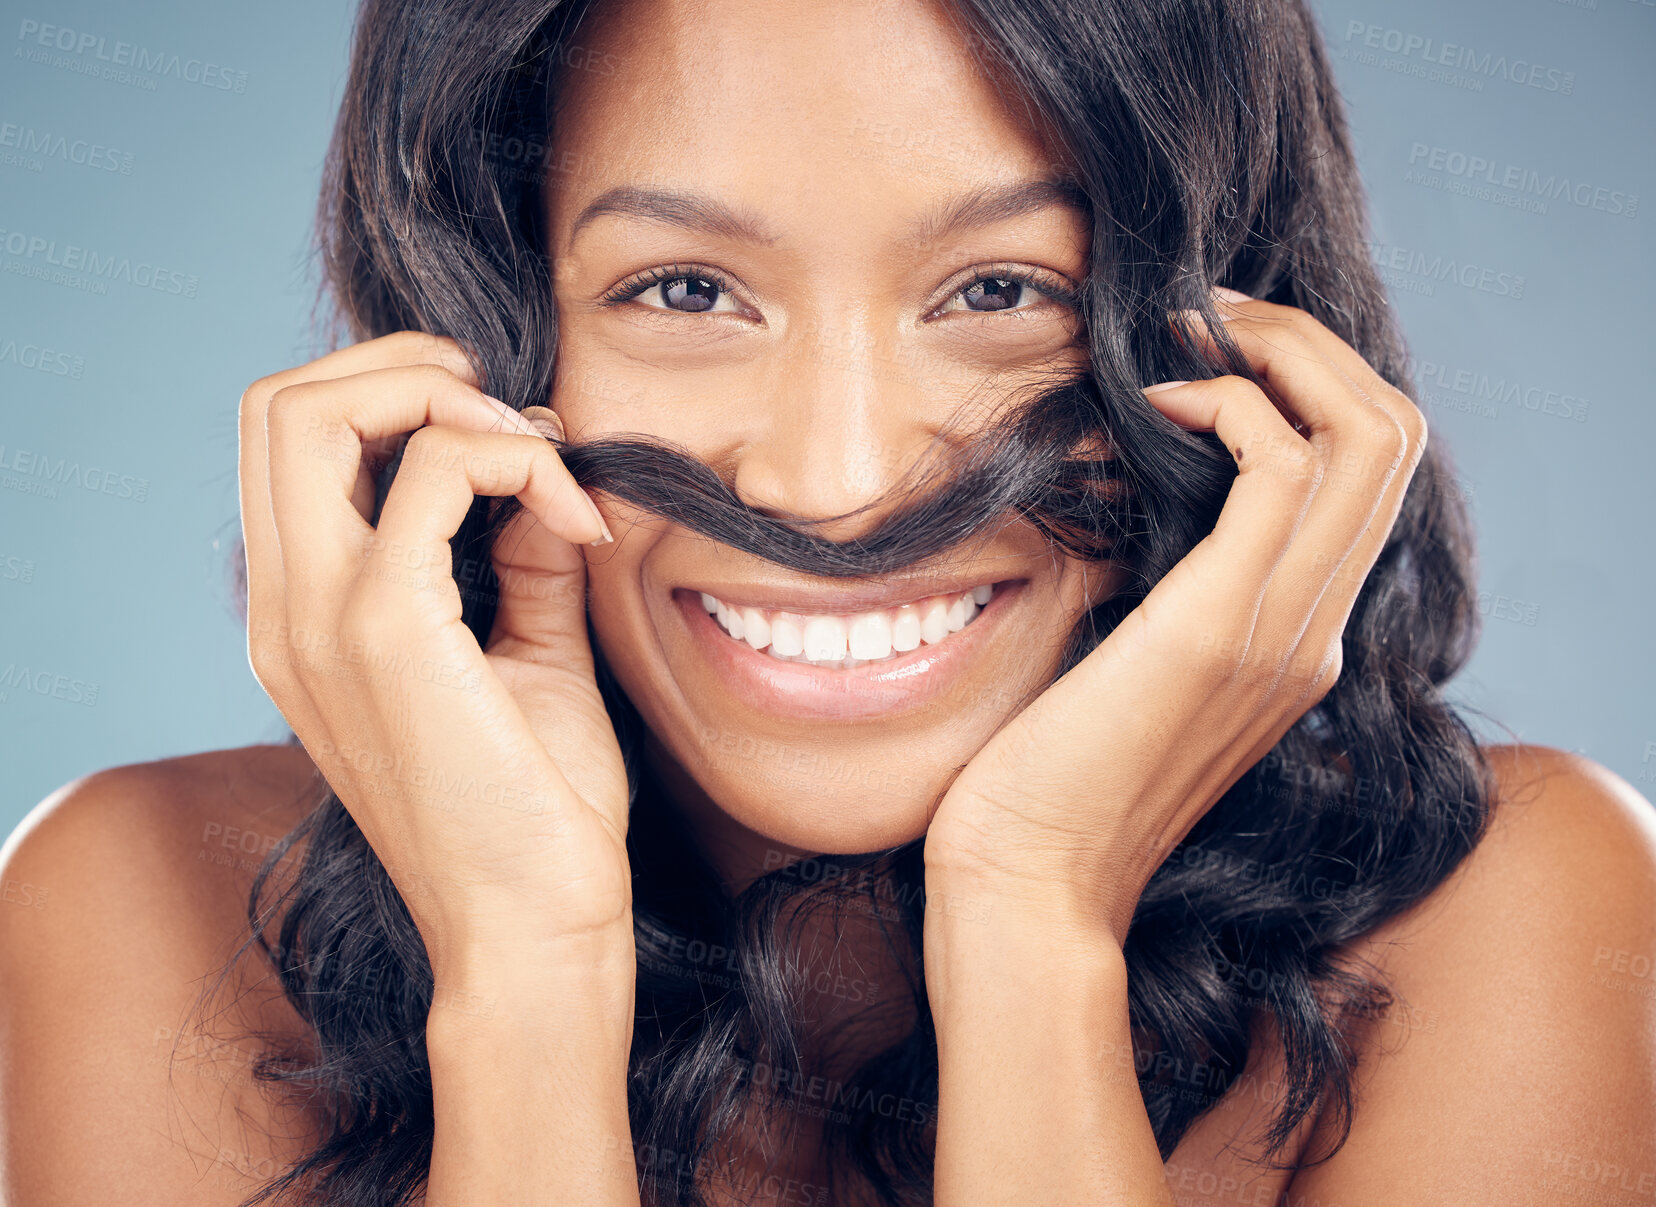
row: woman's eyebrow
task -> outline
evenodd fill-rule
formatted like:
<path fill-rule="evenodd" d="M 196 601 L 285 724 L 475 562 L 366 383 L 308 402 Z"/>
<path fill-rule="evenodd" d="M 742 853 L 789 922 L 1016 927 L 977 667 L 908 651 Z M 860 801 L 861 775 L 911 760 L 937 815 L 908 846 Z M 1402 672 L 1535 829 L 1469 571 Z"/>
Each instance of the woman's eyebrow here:
<path fill-rule="evenodd" d="M 777 238 L 758 217 L 737 210 L 723 202 L 699 193 L 651 189 L 634 186 L 619 186 L 606 191 L 584 207 L 573 223 L 569 239 L 571 245 L 585 225 L 597 217 L 607 214 L 625 215 L 702 231 L 735 241 L 761 245 L 773 244 Z"/>
<path fill-rule="evenodd" d="M 586 205 L 574 221 L 569 238 L 571 246 L 584 226 L 605 214 L 628 216 L 699 231 L 737 242 L 767 246 L 781 238 L 760 218 L 704 194 L 620 185 L 605 192 Z M 906 248 L 923 249 L 955 231 L 995 224 L 1048 207 L 1064 206 L 1090 216 L 1090 207 L 1083 191 L 1070 181 L 1056 179 L 1030 179 L 981 187 L 946 201 L 916 221 L 899 243 Z"/>
<path fill-rule="evenodd" d="M 923 249 L 958 231 L 995 224 L 1046 208 L 1057 206 L 1070 208 L 1085 216 L 1090 216 L 1091 208 L 1084 191 L 1071 181 L 1055 178 L 1041 178 L 984 186 L 946 202 L 936 210 L 917 221 L 901 242 L 906 248 Z"/>

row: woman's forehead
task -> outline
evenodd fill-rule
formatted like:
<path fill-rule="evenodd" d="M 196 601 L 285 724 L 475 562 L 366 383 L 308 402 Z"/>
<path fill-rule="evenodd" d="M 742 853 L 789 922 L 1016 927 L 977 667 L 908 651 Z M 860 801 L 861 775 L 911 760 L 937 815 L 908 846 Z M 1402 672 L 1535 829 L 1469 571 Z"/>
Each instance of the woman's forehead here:
<path fill-rule="evenodd" d="M 958 193 L 971 186 L 1051 175 L 1053 156 L 1004 82 L 984 75 L 951 8 L 925 0 L 599 0 L 559 53 L 548 187 L 555 229 L 566 230 L 594 199 L 619 187 L 697 187 L 768 209 L 796 208 L 807 218 L 813 198 L 832 202 L 837 214 L 862 205 L 877 213 L 906 194 L 919 206 L 932 193 Z"/>

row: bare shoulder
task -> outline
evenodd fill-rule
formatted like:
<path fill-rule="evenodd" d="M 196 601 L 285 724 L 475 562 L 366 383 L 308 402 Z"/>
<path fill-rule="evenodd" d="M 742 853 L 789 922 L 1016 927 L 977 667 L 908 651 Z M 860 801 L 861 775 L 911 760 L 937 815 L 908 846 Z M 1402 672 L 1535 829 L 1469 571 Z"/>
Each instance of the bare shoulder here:
<path fill-rule="evenodd" d="M 1505 745 L 1485 748 L 1495 782 L 1495 800 L 1487 833 L 1458 869 L 1422 903 L 1381 925 L 1363 939 L 1364 957 L 1401 977 L 1452 981 L 1485 994 L 1496 986 L 1468 984 L 1463 970 L 1476 966 L 1493 973 L 1495 960 L 1508 970 L 1500 984 L 1514 986 L 1521 977 L 1538 978 L 1563 993 L 1599 987 L 1616 951 L 1639 947 L 1648 952 L 1656 935 L 1656 808 L 1624 779 L 1583 755 L 1542 746 Z M 1581 1005 L 1605 1005 L 1592 995 L 1577 998 Z"/>
<path fill-rule="evenodd" d="M 1360 1046 L 1354 1121 L 1349 1139 L 1333 1159 L 1294 1178 L 1291 1195 L 1358 1207 L 1373 1202 L 1547 1204 L 1580 1199 L 1604 1203 L 1647 1203 L 1656 1195 L 1656 809 L 1630 783 L 1588 758 L 1548 747 L 1511 745 L 1487 748 L 1497 796 L 1487 834 L 1456 871 L 1422 902 L 1367 934 L 1356 951 L 1394 990 L 1395 1006 L 1367 1024 Z M 1324 1153 L 1330 1136 L 1318 1136 L 1313 1147 Z"/>
<path fill-rule="evenodd" d="M 247 934 L 246 901 L 256 868 L 319 798 L 314 769 L 298 747 L 258 746 L 102 770 L 68 784 L 37 805 L 0 850 L 5 909 L 0 909 L 0 1173 L 0 1202 L 100 1202 L 162 1195 L 178 1205 L 233 1204 L 277 1168 L 283 1132 L 302 1131 L 302 1121 L 274 1113 L 252 1078 L 253 1034 L 300 1036 L 303 1028 L 256 953 L 239 962 L 222 986 L 217 977 Z"/>

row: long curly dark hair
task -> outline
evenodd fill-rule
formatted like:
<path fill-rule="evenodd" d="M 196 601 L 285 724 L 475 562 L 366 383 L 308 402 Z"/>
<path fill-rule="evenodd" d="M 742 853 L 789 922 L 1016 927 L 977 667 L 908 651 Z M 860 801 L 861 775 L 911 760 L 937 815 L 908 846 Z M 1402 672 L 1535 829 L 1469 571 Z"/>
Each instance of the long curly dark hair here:
<path fill-rule="evenodd" d="M 1050 128 L 1093 217 L 1092 266 L 1080 301 L 1091 359 L 1084 373 L 1047 384 L 983 440 L 906 490 L 904 507 L 870 536 L 839 544 L 747 509 L 712 468 L 647 437 L 560 445 L 576 479 L 712 538 L 814 575 L 878 574 L 956 545 L 1010 512 L 1030 518 L 1057 547 L 1127 568 L 1128 584 L 1077 624 L 1060 669 L 1077 664 L 1212 527 L 1237 470 L 1213 434 L 1179 430 L 1141 397 L 1145 383 L 1253 371 L 1228 339 L 1212 364 L 1180 336 L 1181 309 L 1210 315 L 1213 284 L 1308 310 L 1407 393 L 1406 355 L 1368 251 L 1365 208 L 1342 111 L 1318 30 L 1301 0 L 958 0 L 951 8 L 978 63 L 1013 84 Z M 1148 882 L 1125 942 L 1138 1079 L 1163 1157 L 1246 1069 L 1253 1022 L 1268 1014 L 1283 1041 L 1285 1096 L 1264 1138 L 1270 1162 L 1313 1111 L 1339 1122 L 1335 1152 L 1350 1130 L 1355 1052 L 1347 1022 L 1395 1004 L 1384 982 L 1339 955 L 1341 947 L 1420 900 L 1453 871 L 1486 830 L 1493 782 L 1470 728 L 1439 691 L 1468 658 L 1478 633 L 1468 518 L 1441 446 L 1431 443 L 1343 634 L 1343 672 L 1328 694 L 1208 812 Z M 365 0 L 318 214 L 326 284 L 343 333 L 360 340 L 412 328 L 453 337 L 469 352 L 492 393 L 520 407 L 549 400 L 557 338 L 542 207 L 552 87 L 570 62 L 582 5 L 549 0 Z M 862 904 L 908 961 L 914 1029 L 830 1093 L 821 1138 L 832 1165 L 884 1204 L 929 1203 L 937 1091 L 936 1039 L 922 981 L 923 842 L 778 867 L 733 898 L 696 852 L 642 754 L 642 720 L 596 653 L 600 682 L 629 765 L 638 975 L 630 1096 L 641 1188 L 651 1204 L 702 1205 L 703 1163 L 752 1100 L 784 1108 L 802 1083 L 792 1002 L 802 973 L 785 959 L 787 922 L 807 903 Z M 338 1103 L 326 1136 L 247 1203 L 407 1204 L 420 1194 L 430 1159 L 434 1108 L 423 1034 L 434 985 L 422 942 L 389 878 L 338 797 L 329 793 L 266 860 L 250 895 L 248 954 L 269 962 L 315 1039 L 308 1053 L 269 1052 L 259 1076 Z M 484 641 L 496 596 L 486 549 L 512 509 L 480 498 L 454 541 L 467 624 Z M 1096 437 L 1111 454 L 1076 456 Z"/>

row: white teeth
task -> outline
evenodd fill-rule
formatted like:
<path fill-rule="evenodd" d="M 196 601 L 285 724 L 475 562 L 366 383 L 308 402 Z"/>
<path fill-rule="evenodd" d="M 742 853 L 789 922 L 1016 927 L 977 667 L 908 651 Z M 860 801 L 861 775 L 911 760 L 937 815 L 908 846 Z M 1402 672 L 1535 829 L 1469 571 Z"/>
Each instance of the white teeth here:
<path fill-rule="evenodd" d="M 772 647 L 774 653 L 789 657 L 798 656 L 803 652 L 804 646 L 801 626 L 791 617 L 784 615 L 779 615 L 772 619 L 771 629 Z"/>
<path fill-rule="evenodd" d="M 932 600 L 923 609 L 921 619 L 921 639 L 927 644 L 938 644 L 949 634 L 947 622 L 947 604 L 941 600 Z"/>
<path fill-rule="evenodd" d="M 876 660 L 888 657 L 892 651 L 892 622 L 883 611 L 858 615 L 852 618 L 848 630 L 848 637 L 850 656 L 860 660 Z"/>
<path fill-rule="evenodd" d="M 971 622 L 995 593 L 993 584 L 983 584 L 957 595 L 933 597 L 896 608 L 844 615 L 810 615 L 730 605 L 705 592 L 699 593 L 702 604 L 729 636 L 780 660 L 846 669 L 913 651 L 923 644 L 936 645 Z"/>
<path fill-rule="evenodd" d="M 742 608 L 741 613 L 744 624 L 744 636 L 749 645 L 756 650 L 763 650 L 771 641 L 771 624 L 762 611 L 754 608 Z"/>
<path fill-rule="evenodd" d="M 912 605 L 905 605 L 897 610 L 892 624 L 891 641 L 893 650 L 900 652 L 909 652 L 921 645 L 921 617 L 919 609 Z"/>
<path fill-rule="evenodd" d="M 803 631 L 804 655 L 808 660 L 825 662 L 843 659 L 847 653 L 847 633 L 845 621 L 835 616 L 817 616 L 807 620 Z"/>

